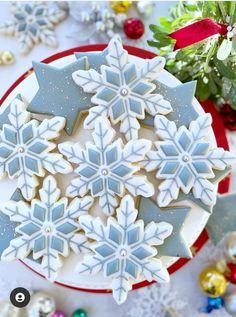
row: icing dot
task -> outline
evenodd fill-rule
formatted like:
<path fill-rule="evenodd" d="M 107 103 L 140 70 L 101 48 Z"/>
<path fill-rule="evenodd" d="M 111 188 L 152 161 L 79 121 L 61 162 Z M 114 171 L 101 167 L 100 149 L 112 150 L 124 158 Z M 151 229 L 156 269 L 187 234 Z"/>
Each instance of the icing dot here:
<path fill-rule="evenodd" d="M 103 168 L 101 172 L 102 174 L 104 176 L 108 175 L 108 170 L 104 168 L 104 170 Z"/>
<path fill-rule="evenodd" d="M 189 157 L 188 155 L 184 155 L 182 159 L 184 162 L 188 162 L 190 158 Z"/>
<path fill-rule="evenodd" d="M 123 258 L 124 257 L 127 255 L 127 250 L 125 249 L 121 249 L 120 254 Z"/>
<path fill-rule="evenodd" d="M 19 147 L 17 151 L 20 153 L 23 153 L 24 152 L 24 148 L 23 147 Z"/>
<path fill-rule="evenodd" d="M 121 95 L 123 96 L 127 96 L 128 94 L 128 89 L 126 88 L 122 88 L 120 92 Z"/>
<path fill-rule="evenodd" d="M 45 232 L 50 233 L 52 230 L 53 229 L 49 226 L 45 228 Z"/>

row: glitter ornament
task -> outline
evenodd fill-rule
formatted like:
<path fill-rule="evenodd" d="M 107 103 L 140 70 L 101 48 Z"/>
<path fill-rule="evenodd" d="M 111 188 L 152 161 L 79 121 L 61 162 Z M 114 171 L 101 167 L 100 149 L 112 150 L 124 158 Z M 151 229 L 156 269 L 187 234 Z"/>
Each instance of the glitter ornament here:
<path fill-rule="evenodd" d="M 144 33 L 145 29 L 143 22 L 139 19 L 137 18 L 128 18 L 124 23 L 124 31 L 126 35 L 129 39 L 137 39 L 141 38 Z"/>
<path fill-rule="evenodd" d="M 228 294 L 225 296 L 224 297 L 224 305 L 225 309 L 229 315 L 235 315 L 236 313 L 236 291 L 232 292 L 234 293 Z"/>
<path fill-rule="evenodd" d="M 129 10 L 132 5 L 132 1 L 112 1 L 111 3 L 111 7 L 114 11 L 117 14 L 121 13 L 125 13 Z"/>
<path fill-rule="evenodd" d="M 227 284 L 226 278 L 225 278 L 223 274 L 214 268 L 207 268 L 200 274 L 199 279 L 199 283 L 202 290 L 207 296 L 214 298 L 218 297 L 224 294 L 226 290 Z"/>
<path fill-rule="evenodd" d="M 236 264 L 236 232 L 233 232 L 228 235 L 227 236 L 224 241 L 224 253 L 227 258 L 229 262 L 234 263 Z"/>
<path fill-rule="evenodd" d="M 73 317 L 87 317 L 87 314 L 85 310 L 83 309 L 79 309 L 75 311 L 74 312 L 72 316 Z"/>
<path fill-rule="evenodd" d="M 227 275 L 227 278 L 230 283 L 235 284 L 236 284 L 236 264 L 232 263 L 227 263 L 227 264 L 229 271 Z"/>
<path fill-rule="evenodd" d="M 54 312 L 51 317 L 66 317 L 65 313 L 62 311 L 57 310 L 57 311 Z"/>
<path fill-rule="evenodd" d="M 52 314 L 55 312 L 56 308 L 55 302 L 53 298 L 46 294 L 41 292 L 38 292 L 32 295 L 29 306 L 27 308 L 28 316 L 31 317 L 52 317 Z"/>

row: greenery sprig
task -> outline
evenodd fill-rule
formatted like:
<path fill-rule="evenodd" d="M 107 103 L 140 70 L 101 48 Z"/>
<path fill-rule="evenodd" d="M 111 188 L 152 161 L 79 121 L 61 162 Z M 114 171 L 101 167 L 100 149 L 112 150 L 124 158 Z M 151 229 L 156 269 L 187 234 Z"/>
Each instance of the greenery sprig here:
<path fill-rule="evenodd" d="M 170 12 L 171 16 L 170 18 L 161 17 L 159 21 L 159 25 L 150 25 L 150 28 L 153 33 L 153 40 L 148 42 L 150 46 L 155 47 L 159 50 L 159 54 L 167 58 L 166 69 L 183 82 L 193 80 L 197 80 L 197 96 L 202 102 L 210 98 L 218 105 L 225 103 L 229 103 L 232 108 L 236 109 L 236 1 L 198 1 L 184 2 L 180 1 Z M 180 28 L 204 18 L 211 18 L 216 22 L 228 25 L 226 36 L 219 35 L 215 35 L 207 39 L 177 51 L 173 51 L 175 41 L 167 35 Z"/>

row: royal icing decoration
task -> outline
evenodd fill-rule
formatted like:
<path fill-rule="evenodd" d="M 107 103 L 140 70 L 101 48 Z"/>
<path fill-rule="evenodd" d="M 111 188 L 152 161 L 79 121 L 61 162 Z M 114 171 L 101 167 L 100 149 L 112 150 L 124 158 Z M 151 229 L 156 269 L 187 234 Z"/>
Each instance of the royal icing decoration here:
<path fill-rule="evenodd" d="M 157 197 L 157 203 L 161 206 L 167 206 L 173 200 L 177 199 L 179 194 L 180 189 L 187 195 L 191 190 L 195 198 L 199 199 L 207 205 L 214 205 L 216 201 L 216 194 L 215 185 L 209 180 L 215 178 L 214 170 L 224 170 L 235 162 L 236 158 L 231 153 L 220 148 L 212 148 L 209 139 L 209 135 L 212 121 L 211 114 L 205 114 L 190 123 L 189 128 L 181 126 L 178 130 L 175 123 L 162 116 L 157 115 L 154 122 L 157 135 L 160 137 L 161 141 L 156 141 L 154 144 L 158 151 L 151 151 L 147 154 L 146 158 L 142 163 L 144 167 L 147 171 L 152 171 L 158 169 L 156 176 L 158 179 L 163 180 L 159 186 L 159 193 Z"/>
<path fill-rule="evenodd" d="M 51 175 L 44 180 L 42 189 L 39 192 L 40 200 L 33 199 L 30 206 L 26 203 L 22 201 L 17 202 L 11 201 L 1 204 L 0 211 L 10 217 L 11 221 L 17 223 L 15 231 L 18 235 L 15 239 L 11 240 L 10 245 L 2 254 L 1 261 L 10 261 L 16 259 L 25 259 L 31 252 L 35 260 L 41 259 L 41 267 L 47 279 L 54 281 L 57 276 L 59 268 L 63 265 L 62 261 L 62 257 L 68 257 L 71 248 L 75 253 L 85 252 L 89 250 L 89 245 L 86 238 L 83 233 L 78 233 L 80 229 L 78 220 L 81 215 L 86 215 L 93 201 L 92 197 L 76 198 L 68 205 L 68 198 L 60 198 L 60 191 L 55 180 Z"/>
<path fill-rule="evenodd" d="M 157 57 L 150 60 L 143 61 L 143 66 L 139 68 L 135 64 L 128 61 L 128 52 L 124 50 L 121 42 L 119 38 L 113 38 L 108 45 L 108 53 L 106 57 L 109 66 L 101 65 L 101 74 L 93 69 L 86 71 L 79 70 L 73 74 L 73 78 L 77 85 L 83 88 L 85 92 L 96 94 L 90 99 L 96 106 L 92 107 L 84 123 L 86 128 L 93 128 L 96 120 L 100 116 L 105 116 L 110 118 L 113 124 L 120 122 L 120 131 L 125 134 L 126 140 L 137 139 L 140 126 L 138 119 L 145 119 L 145 111 L 154 116 L 157 114 L 167 114 L 171 112 L 172 108 L 169 102 L 163 99 L 162 95 L 154 93 L 156 86 L 151 82 L 158 77 L 164 66 L 165 61 L 162 57 Z"/>
<path fill-rule="evenodd" d="M 111 287 L 114 298 L 119 305 L 126 300 L 128 293 L 131 289 L 133 283 L 139 281 L 142 276 L 149 281 L 155 280 L 160 283 L 169 282 L 169 273 L 164 267 L 161 261 L 155 258 L 157 251 L 153 246 L 157 246 L 163 244 L 165 239 L 172 233 L 172 226 L 164 222 L 157 223 L 151 222 L 145 228 L 142 220 L 136 221 L 138 211 L 135 209 L 134 202 L 131 196 L 127 195 L 122 199 L 120 207 L 117 210 L 117 220 L 112 217 L 109 217 L 105 226 L 100 219 L 88 215 L 80 217 L 80 224 L 86 233 L 87 237 L 97 242 L 90 245 L 94 255 L 85 255 L 83 262 L 79 264 L 76 270 L 81 274 L 95 274 L 101 270 L 106 278 L 112 278 Z"/>
<path fill-rule="evenodd" d="M 115 208 L 118 204 L 117 196 L 123 197 L 126 189 L 134 196 L 140 195 L 148 198 L 154 194 L 154 188 L 152 184 L 148 182 L 145 176 L 135 174 L 139 169 L 137 162 L 143 160 L 145 155 L 151 146 L 150 141 L 142 139 L 133 141 L 133 139 L 124 145 L 120 138 L 113 142 L 115 136 L 115 132 L 111 127 L 108 120 L 103 117 L 96 119 L 93 135 L 94 144 L 88 142 L 84 150 L 79 143 L 66 142 L 59 145 L 59 151 L 66 156 L 71 163 L 78 165 L 75 171 L 80 177 L 73 180 L 67 190 L 68 197 L 83 196 L 90 190 L 92 197 L 99 197 L 99 203 L 104 213 L 110 215 L 114 213 Z"/>
<path fill-rule="evenodd" d="M 21 191 L 23 196 L 26 200 L 30 200 L 34 197 L 36 188 L 38 184 L 37 177 L 44 177 L 45 173 L 45 170 L 53 174 L 58 173 L 66 174 L 72 170 L 70 165 L 67 161 L 63 159 L 61 154 L 51 153 L 52 150 L 55 149 L 56 145 L 49 141 L 59 137 L 59 132 L 65 127 L 65 119 L 61 117 L 55 117 L 49 120 L 45 119 L 39 125 L 39 122 L 35 120 L 30 120 L 30 113 L 25 110 L 26 104 L 17 97 L 10 105 L 10 110 L 8 117 L 10 124 L 3 124 L 2 130 L 0 132 L 0 176 L 1 178 L 7 173 L 10 179 L 18 178 L 18 187 Z"/>
<path fill-rule="evenodd" d="M 46 3 L 35 1 L 31 2 L 23 3 L 12 1 L 10 8 L 13 15 L 13 19 L 0 25 L 0 34 L 12 36 L 19 38 L 19 47 L 20 53 L 25 54 L 29 53 L 33 47 L 35 45 L 41 42 L 47 46 L 56 47 L 58 43 L 54 31 L 55 26 L 65 19 L 66 15 L 65 11 L 58 8 L 49 7 Z"/>
<path fill-rule="evenodd" d="M 84 93 L 82 88 L 78 87 L 73 80 L 72 73 L 79 69 L 83 69 L 84 70 L 88 68 L 87 58 L 80 58 L 80 59 L 64 67 L 59 68 L 49 65 L 43 63 L 33 62 L 34 71 L 38 82 L 39 88 L 36 94 L 30 103 L 28 110 L 34 113 L 46 114 L 55 116 L 61 116 L 66 118 L 66 123 L 65 130 L 67 134 L 71 135 L 76 124 L 80 112 L 86 110 L 90 107 L 91 99 L 91 95 Z"/>

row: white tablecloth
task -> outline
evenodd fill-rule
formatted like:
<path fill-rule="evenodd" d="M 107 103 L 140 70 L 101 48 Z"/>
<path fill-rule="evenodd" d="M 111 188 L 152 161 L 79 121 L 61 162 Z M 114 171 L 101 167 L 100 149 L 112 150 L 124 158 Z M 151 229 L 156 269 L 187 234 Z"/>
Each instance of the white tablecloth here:
<path fill-rule="evenodd" d="M 197 281 L 199 272 L 207 265 L 212 256 L 218 257 L 218 251 L 209 243 L 208 243 L 195 258 L 172 276 L 172 281 L 170 285 L 159 288 L 155 286 L 150 287 L 140 291 L 135 291 L 131 292 L 126 303 L 120 307 L 115 304 L 110 294 L 94 294 L 75 291 L 51 284 L 38 276 L 25 267 L 20 262 L 8 263 L 0 263 L 0 301 L 9 297 L 9 293 L 16 287 L 23 287 L 34 290 L 44 290 L 53 295 L 56 299 L 58 308 L 63 310 L 70 316 L 75 308 L 82 307 L 88 311 L 90 317 L 120 317 L 126 314 L 137 317 L 144 317 L 152 316 L 161 317 L 162 308 L 163 304 L 169 304 L 179 309 L 183 317 L 198 317 L 203 315 L 198 312 L 198 309 L 205 304 L 205 298 L 200 292 Z M 73 21 L 69 18 L 57 27 L 56 32 L 60 43 L 57 49 L 48 48 L 42 45 L 35 47 L 29 55 L 25 57 L 20 56 L 18 52 L 16 38 L 0 36 L 0 50 L 9 50 L 15 53 L 16 63 L 6 67 L 0 67 L 0 98 L 5 92 L 19 76 L 31 67 L 32 60 L 39 61 L 55 53 L 77 46 L 75 41 L 66 37 L 67 32 Z M 168 7 L 174 2 L 162 2 L 156 6 L 153 22 L 157 21 L 158 17 L 167 14 Z M 0 22 L 4 21 L 10 17 L 8 10 L 8 2 L 0 2 Z M 223 311 L 218 312 L 213 312 L 210 316 L 229 316 Z M 154 297 L 152 304 L 144 305 L 148 298 Z M 232 134 L 228 135 L 232 143 L 235 142 L 236 137 Z M 236 178 L 233 174 L 234 181 L 231 185 L 231 190 L 236 187 Z M 140 302 L 144 308 L 138 307 L 138 312 L 134 310 Z M 149 312 L 143 310 L 147 305 Z M 159 297 L 162 298 L 161 302 L 156 301 Z"/>

